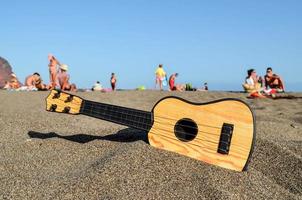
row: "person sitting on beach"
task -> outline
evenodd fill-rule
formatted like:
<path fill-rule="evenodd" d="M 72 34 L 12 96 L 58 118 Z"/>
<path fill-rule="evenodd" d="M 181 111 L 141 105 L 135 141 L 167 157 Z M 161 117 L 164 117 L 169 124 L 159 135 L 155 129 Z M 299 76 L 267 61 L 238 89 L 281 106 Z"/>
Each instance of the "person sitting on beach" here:
<path fill-rule="evenodd" d="M 243 85 L 243 86 L 245 90 L 245 91 L 250 93 L 252 92 L 259 91 L 261 88 L 261 84 L 259 84 L 260 77 L 256 75 L 258 74 L 256 72 L 254 69 L 249 69 L 247 72 L 248 76 L 246 77 L 245 82 Z"/>
<path fill-rule="evenodd" d="M 166 78 L 166 73 L 163 68 L 163 65 L 161 64 L 160 63 L 155 73 L 156 75 L 155 88 L 156 88 L 158 84 L 160 89 L 160 90 L 164 90 L 162 89 L 163 85 L 163 83 L 162 85 L 164 79 Z"/>
<path fill-rule="evenodd" d="M 175 73 L 171 75 L 169 79 L 169 86 L 171 91 L 183 91 L 185 90 L 185 86 L 180 84 L 175 84 L 175 80 L 178 75 L 178 73 Z"/>
<path fill-rule="evenodd" d="M 39 73 L 35 72 L 33 75 L 29 75 L 25 80 L 25 84 L 23 84 L 29 88 L 37 88 L 39 90 L 47 90 L 46 85 L 42 83 L 42 81 L 41 77 Z"/>
<path fill-rule="evenodd" d="M 252 98 L 259 97 L 265 97 L 272 96 L 277 92 L 273 89 L 267 89 L 263 87 L 261 87 L 262 85 L 262 79 L 259 77 L 254 69 L 250 69 L 247 71 L 248 75 L 246 78 L 245 82 L 243 85 L 245 91 L 249 93 L 249 97 L 254 97 Z"/>
<path fill-rule="evenodd" d="M 17 89 L 21 87 L 22 86 L 17 77 L 13 72 L 10 76 L 10 78 L 9 85 L 10 89 Z"/>
<path fill-rule="evenodd" d="M 208 84 L 206 83 L 204 83 L 204 90 L 207 91 L 208 91 Z"/>
<path fill-rule="evenodd" d="M 273 73 L 272 68 L 270 67 L 268 67 L 266 71 L 266 75 L 264 76 L 265 82 L 265 86 L 268 90 L 268 88 L 275 89 L 279 92 L 283 92 L 285 90 L 283 82 L 280 76 L 277 75 Z"/>
<path fill-rule="evenodd" d="M 62 64 L 60 67 L 60 71 L 57 75 L 58 83 L 61 90 L 66 91 L 76 91 L 77 89 L 75 84 L 70 84 L 69 82 L 70 76 L 67 72 L 68 70 L 68 66 L 66 64 Z"/>
<path fill-rule="evenodd" d="M 92 89 L 92 91 L 102 91 L 103 87 L 102 89 L 102 86 L 98 80 L 93 86 Z"/>
<path fill-rule="evenodd" d="M 5 85 L 4 85 L 3 89 L 7 89 L 5 90 L 11 89 L 10 84 L 8 81 L 5 81 Z"/>
<path fill-rule="evenodd" d="M 54 89 L 56 87 L 57 83 L 57 65 L 61 65 L 59 61 L 51 54 L 48 55 L 49 65 L 47 66 L 49 66 L 50 82 L 50 89 Z"/>
<path fill-rule="evenodd" d="M 195 89 L 197 90 L 195 91 L 208 91 L 208 84 L 206 82 L 203 84 L 204 86 L 200 88 Z"/>
<path fill-rule="evenodd" d="M 116 89 L 116 85 L 117 79 L 115 75 L 115 73 L 112 73 L 111 75 L 110 82 L 112 90 L 113 91 L 117 90 Z"/>

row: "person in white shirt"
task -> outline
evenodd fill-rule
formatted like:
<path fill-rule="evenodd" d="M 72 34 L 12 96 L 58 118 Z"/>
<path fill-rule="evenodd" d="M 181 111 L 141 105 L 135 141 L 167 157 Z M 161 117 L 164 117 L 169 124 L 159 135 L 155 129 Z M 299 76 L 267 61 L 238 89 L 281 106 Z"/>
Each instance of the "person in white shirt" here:
<path fill-rule="evenodd" d="M 98 80 L 93 86 L 92 89 L 92 91 L 102 91 L 103 87 L 102 89 L 102 86 Z"/>
<path fill-rule="evenodd" d="M 257 76 L 257 74 L 255 70 L 254 69 L 250 69 L 247 71 L 248 75 L 246 78 L 245 83 L 251 86 L 254 86 L 255 87 L 259 80 L 259 76 Z"/>

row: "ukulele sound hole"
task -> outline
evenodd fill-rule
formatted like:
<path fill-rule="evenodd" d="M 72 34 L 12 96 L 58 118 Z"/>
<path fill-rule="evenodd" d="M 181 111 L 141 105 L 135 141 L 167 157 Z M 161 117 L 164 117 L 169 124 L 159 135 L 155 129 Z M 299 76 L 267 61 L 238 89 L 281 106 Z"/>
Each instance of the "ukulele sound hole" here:
<path fill-rule="evenodd" d="M 192 120 L 187 118 L 182 118 L 184 119 L 179 120 L 176 124 L 174 128 L 175 136 L 180 140 L 184 142 L 188 142 L 193 140 L 196 136 L 198 132 L 198 128 L 196 123 Z"/>

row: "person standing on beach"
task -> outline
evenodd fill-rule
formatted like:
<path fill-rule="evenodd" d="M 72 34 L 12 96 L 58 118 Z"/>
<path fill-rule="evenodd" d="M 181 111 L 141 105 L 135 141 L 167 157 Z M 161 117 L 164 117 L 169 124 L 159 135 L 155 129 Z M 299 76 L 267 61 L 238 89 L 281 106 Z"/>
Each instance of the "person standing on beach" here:
<path fill-rule="evenodd" d="M 70 76 L 67 72 L 68 70 L 68 66 L 66 64 L 62 64 L 61 66 L 60 64 L 60 71 L 57 75 L 58 83 L 60 87 L 61 90 L 66 91 L 71 91 L 75 92 L 77 89 L 75 84 L 70 84 L 69 82 Z"/>
<path fill-rule="evenodd" d="M 166 73 L 163 68 L 163 65 L 161 64 L 160 63 L 156 71 L 155 72 L 156 76 L 155 85 L 155 90 L 158 84 L 160 89 L 160 90 L 164 90 L 162 89 L 163 83 L 163 81 L 166 77 Z"/>
<path fill-rule="evenodd" d="M 49 65 L 47 66 L 49 66 L 50 82 L 50 89 L 55 89 L 55 88 L 57 85 L 57 65 L 61 65 L 59 61 L 51 54 L 48 55 Z"/>
<path fill-rule="evenodd" d="M 116 85 L 117 79 L 115 75 L 115 73 L 112 73 L 111 75 L 110 82 L 112 90 L 113 91 L 117 90 L 116 89 Z"/>

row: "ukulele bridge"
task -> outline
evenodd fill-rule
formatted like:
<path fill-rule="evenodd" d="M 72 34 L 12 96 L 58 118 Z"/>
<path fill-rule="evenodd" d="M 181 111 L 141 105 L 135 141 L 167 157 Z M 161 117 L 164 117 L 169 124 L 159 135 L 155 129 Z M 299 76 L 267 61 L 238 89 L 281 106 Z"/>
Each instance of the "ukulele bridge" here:
<path fill-rule="evenodd" d="M 221 154 L 228 154 L 229 152 L 230 145 L 233 132 L 234 126 L 233 124 L 224 123 L 221 130 L 220 140 L 219 141 L 218 148 L 217 152 Z"/>

